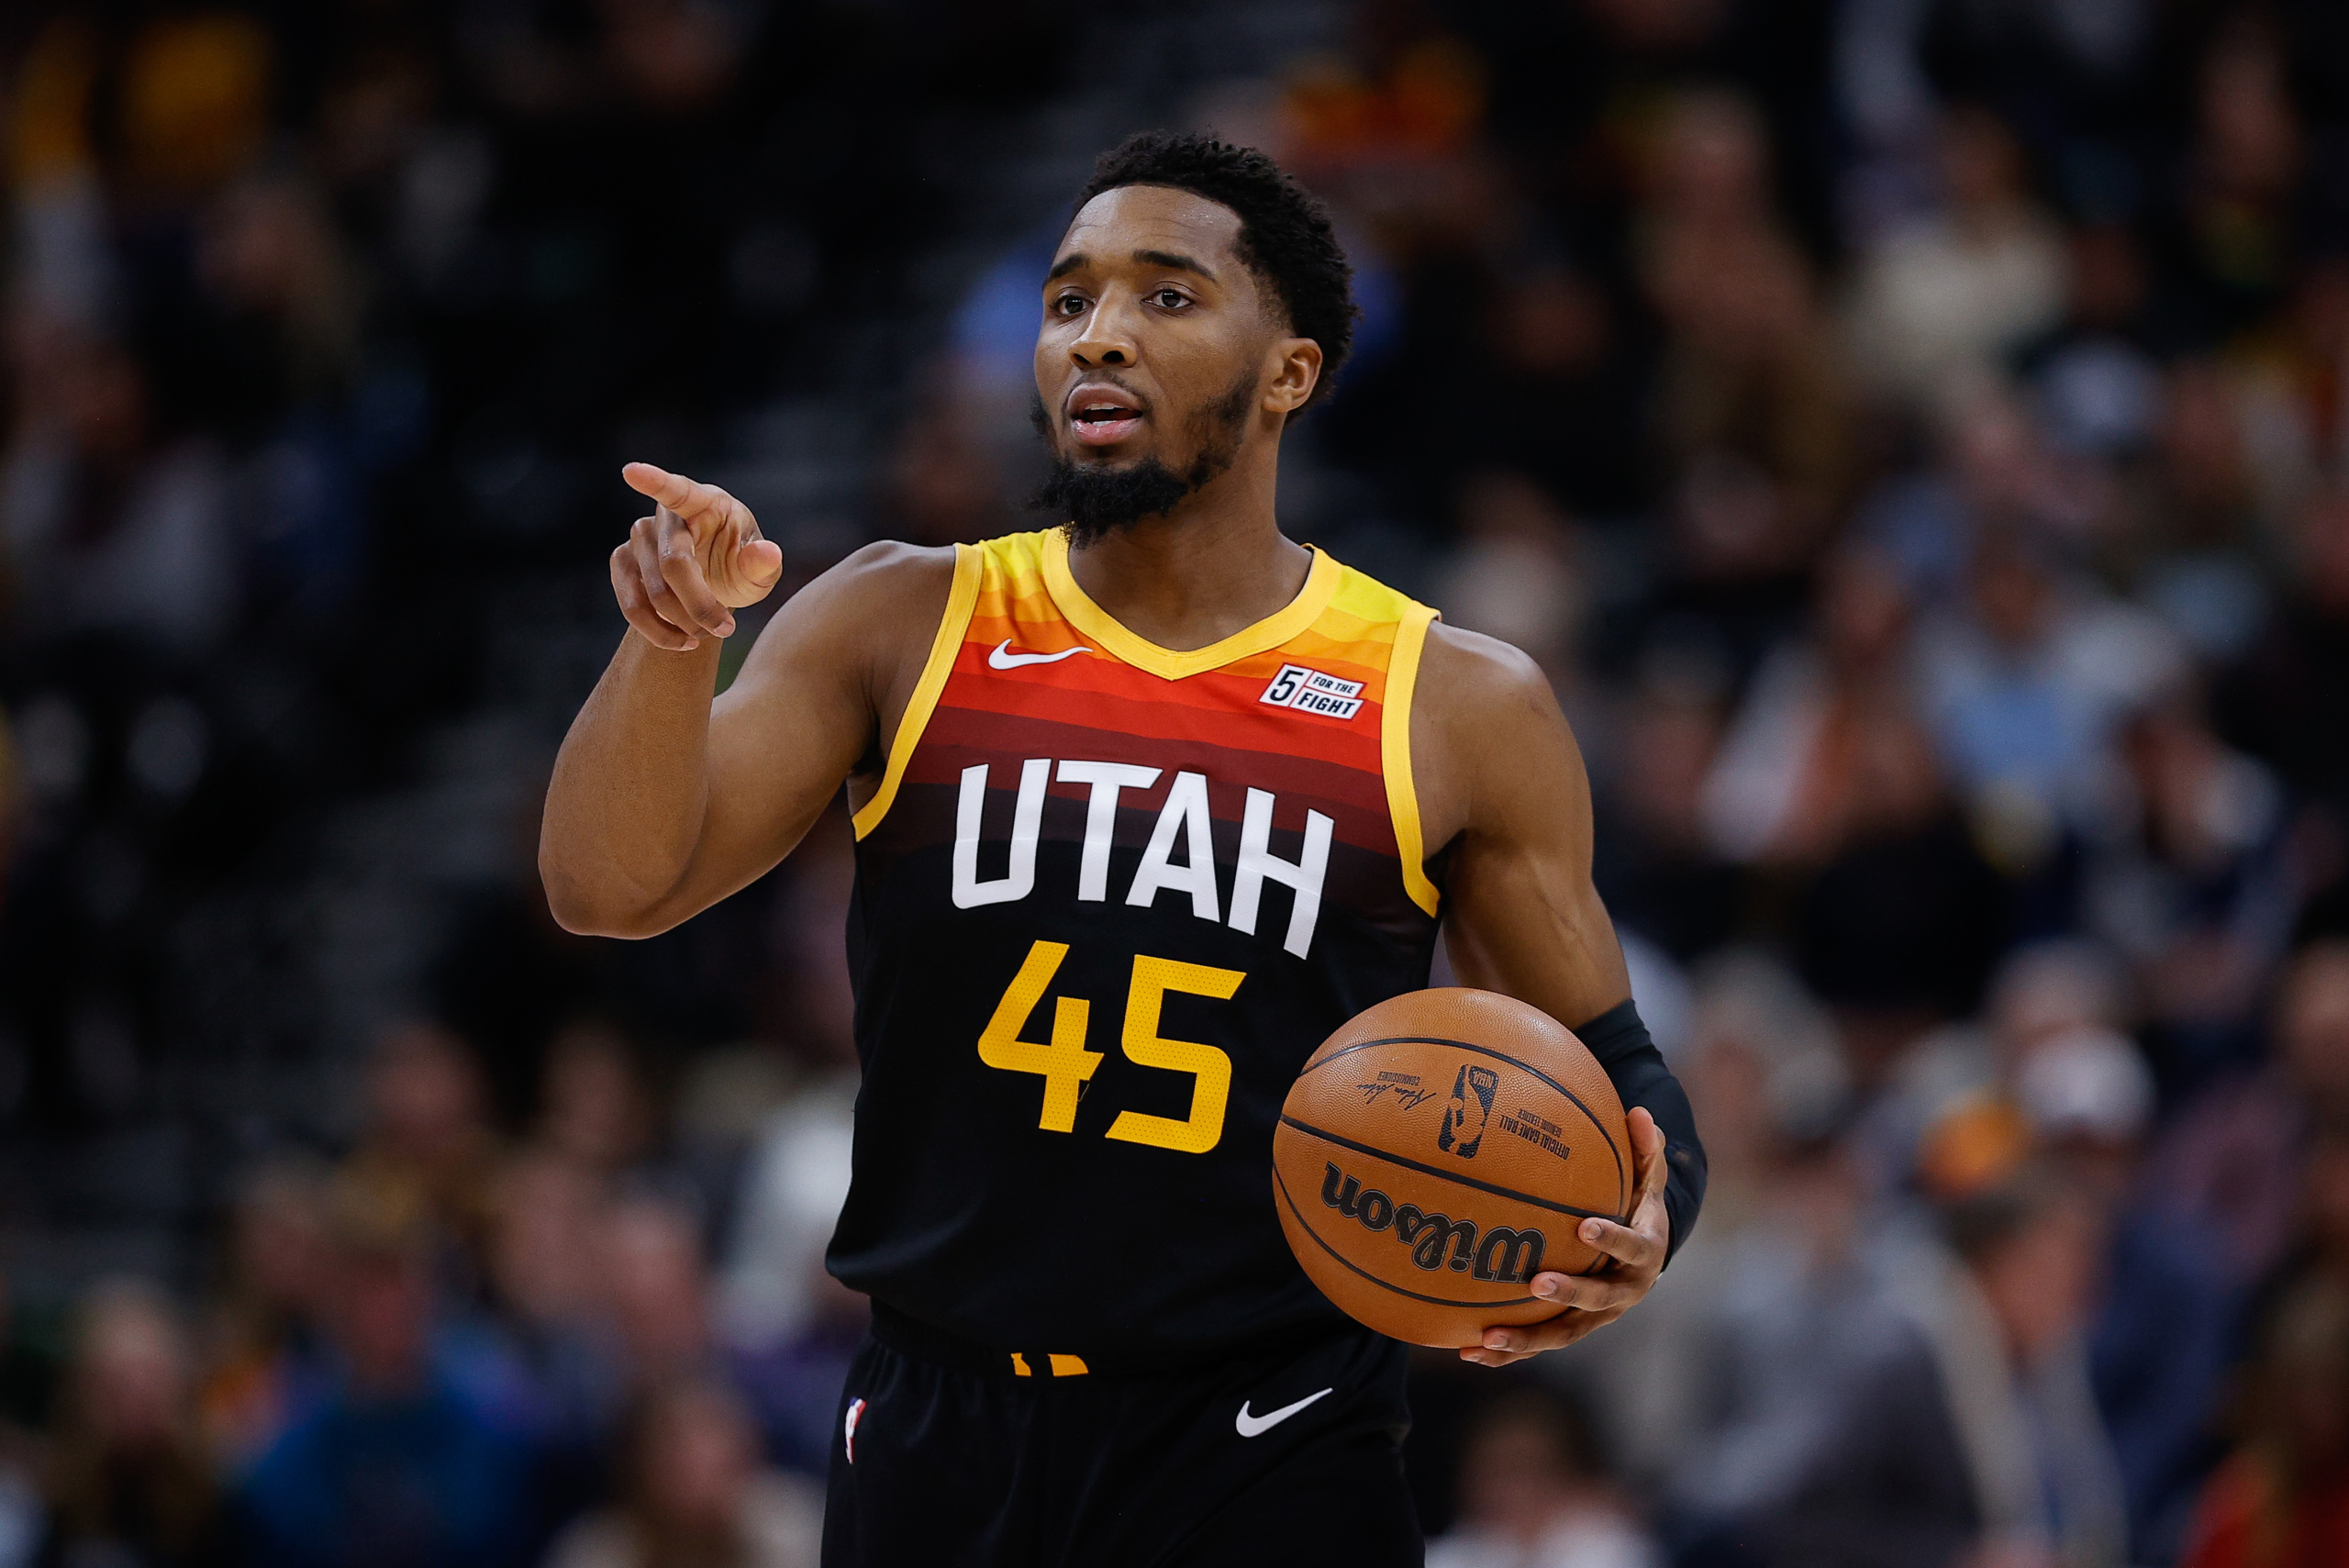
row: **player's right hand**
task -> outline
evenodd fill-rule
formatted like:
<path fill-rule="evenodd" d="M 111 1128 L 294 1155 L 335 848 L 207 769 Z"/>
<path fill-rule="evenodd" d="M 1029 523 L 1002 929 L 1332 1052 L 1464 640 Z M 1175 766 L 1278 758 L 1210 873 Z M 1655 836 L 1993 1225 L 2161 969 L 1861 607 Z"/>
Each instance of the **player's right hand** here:
<path fill-rule="evenodd" d="M 655 647 L 676 651 L 697 648 L 703 636 L 728 638 L 736 628 L 732 610 L 761 601 L 781 578 L 782 557 L 779 546 L 763 539 L 750 510 L 726 491 L 640 462 L 625 465 L 622 477 L 632 488 L 658 503 L 654 516 L 637 518 L 629 539 L 612 553 L 610 567 L 615 594 L 629 624 Z"/>

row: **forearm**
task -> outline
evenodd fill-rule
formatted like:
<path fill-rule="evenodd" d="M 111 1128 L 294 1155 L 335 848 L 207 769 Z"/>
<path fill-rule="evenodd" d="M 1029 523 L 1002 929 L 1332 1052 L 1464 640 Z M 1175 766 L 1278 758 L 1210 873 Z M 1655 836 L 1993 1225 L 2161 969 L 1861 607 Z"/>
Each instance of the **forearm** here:
<path fill-rule="evenodd" d="M 540 850 L 541 873 L 554 917 L 567 929 L 591 934 L 638 936 L 673 924 L 664 909 L 686 877 L 703 831 L 709 796 L 709 727 L 720 641 L 709 637 L 690 651 L 663 651 L 633 630 L 627 635 L 588 701 L 574 720 L 556 761 L 546 805 Z"/>
<path fill-rule="evenodd" d="M 1665 1136 L 1668 1178 L 1664 1200 L 1671 1221 L 1668 1248 L 1675 1253 L 1693 1229 L 1704 1197 L 1708 1168 L 1688 1098 L 1655 1046 L 1632 1001 L 1626 1000 L 1575 1027 L 1573 1030 L 1601 1063 L 1627 1111 L 1635 1106 L 1646 1108 Z"/>

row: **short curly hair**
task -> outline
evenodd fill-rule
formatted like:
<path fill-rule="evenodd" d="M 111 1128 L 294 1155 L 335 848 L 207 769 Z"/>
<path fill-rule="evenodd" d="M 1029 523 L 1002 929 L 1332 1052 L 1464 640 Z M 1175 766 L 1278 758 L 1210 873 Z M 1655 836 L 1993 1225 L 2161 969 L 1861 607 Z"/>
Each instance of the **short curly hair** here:
<path fill-rule="evenodd" d="M 1307 406 L 1329 393 L 1350 352 L 1358 309 L 1352 295 L 1353 270 L 1337 240 L 1327 209 L 1262 150 L 1229 144 L 1210 135 L 1154 130 L 1134 134 L 1097 158 L 1092 175 L 1075 201 L 1076 211 L 1105 191 L 1130 185 L 1155 185 L 1183 190 L 1231 209 L 1241 221 L 1235 250 L 1243 263 L 1276 294 L 1286 312 L 1290 332 L 1317 341 L 1323 353 L 1322 370 Z"/>

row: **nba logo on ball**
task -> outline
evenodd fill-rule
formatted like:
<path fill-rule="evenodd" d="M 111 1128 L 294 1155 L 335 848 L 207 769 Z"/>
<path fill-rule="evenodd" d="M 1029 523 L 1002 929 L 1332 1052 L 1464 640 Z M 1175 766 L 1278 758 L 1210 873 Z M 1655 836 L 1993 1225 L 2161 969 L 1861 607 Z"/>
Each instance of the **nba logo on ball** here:
<path fill-rule="evenodd" d="M 1456 1153 L 1462 1158 L 1475 1157 L 1486 1124 L 1499 1083 L 1498 1073 L 1488 1067 L 1463 1065 L 1457 1073 L 1437 1141 L 1439 1149 Z"/>
<path fill-rule="evenodd" d="M 1556 1302 L 1531 1295 L 1531 1278 L 1542 1270 L 1576 1274 L 1605 1266 L 1608 1259 L 1578 1236 L 1583 1218 L 1625 1218 L 1632 1197 L 1630 1142 L 1621 1103 L 1600 1064 L 1570 1031 L 1529 1004 L 1481 990 L 1441 987 L 1394 997 L 1363 1012 L 1316 1050 L 1287 1095 L 1275 1132 L 1272 1194 L 1280 1224 L 1304 1273 L 1336 1306 L 1372 1329 L 1407 1341 L 1441 1347 L 1479 1344 L 1486 1328 L 1536 1322 L 1561 1310 Z"/>

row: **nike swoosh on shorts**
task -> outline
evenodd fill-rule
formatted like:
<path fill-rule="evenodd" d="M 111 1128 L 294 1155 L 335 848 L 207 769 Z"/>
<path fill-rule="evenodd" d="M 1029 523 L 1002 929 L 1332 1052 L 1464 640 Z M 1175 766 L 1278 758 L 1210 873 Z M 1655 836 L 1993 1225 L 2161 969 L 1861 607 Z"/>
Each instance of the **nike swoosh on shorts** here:
<path fill-rule="evenodd" d="M 1242 1438 L 1254 1438 L 1333 1392 L 1333 1388 L 1326 1387 L 1289 1405 L 1260 1416 L 1251 1415 L 1248 1400 L 1244 1402 L 1235 1419 L 1235 1429 Z"/>
<path fill-rule="evenodd" d="M 1083 647 L 1075 647 L 1052 653 L 1010 652 L 1010 640 L 1007 639 L 989 652 L 987 662 L 991 668 L 1007 670 L 1027 665 L 1052 663 L 1092 650 Z"/>

